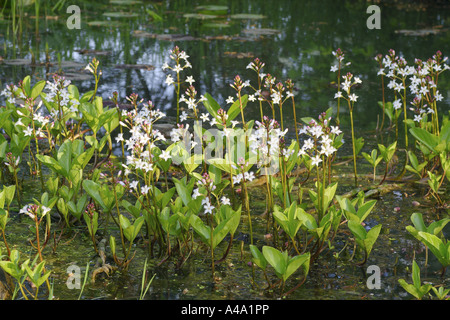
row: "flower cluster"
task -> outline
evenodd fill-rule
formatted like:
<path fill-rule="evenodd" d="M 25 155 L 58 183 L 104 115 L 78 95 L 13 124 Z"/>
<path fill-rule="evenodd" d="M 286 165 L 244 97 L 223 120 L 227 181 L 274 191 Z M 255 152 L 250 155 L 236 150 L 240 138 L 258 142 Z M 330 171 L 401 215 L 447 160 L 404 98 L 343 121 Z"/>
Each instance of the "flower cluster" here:
<path fill-rule="evenodd" d="M 6 97 L 8 102 L 12 104 L 15 104 L 16 102 L 16 97 L 18 96 L 21 98 L 26 98 L 21 90 L 18 94 L 18 88 L 17 86 L 13 84 L 9 84 L 1 91 L 0 96 L 4 96 Z"/>
<path fill-rule="evenodd" d="M 409 78 L 410 84 L 408 87 L 410 92 L 414 96 L 411 102 L 413 108 L 409 108 L 415 113 L 414 121 L 419 122 L 424 118 L 426 114 L 432 114 L 436 111 L 432 108 L 432 104 L 443 99 L 442 95 L 437 88 L 437 81 L 439 74 L 446 70 L 450 69 L 449 65 L 445 64 L 448 58 L 442 56 L 442 52 L 438 51 L 430 58 L 425 62 L 420 59 L 415 59 L 415 66 L 409 66 L 404 58 L 397 56 L 395 50 L 391 49 L 383 58 L 379 53 L 374 59 L 380 63 L 380 69 L 377 75 L 383 75 L 389 78 L 388 88 L 394 90 L 396 97 L 393 103 L 393 108 L 398 111 L 402 105 L 402 100 L 406 100 L 405 94 L 406 90 L 406 79 Z M 399 94 L 401 99 L 396 99 Z"/>
<path fill-rule="evenodd" d="M 336 64 L 331 66 L 330 71 L 333 72 L 339 71 L 340 72 L 342 67 L 345 66 L 347 66 L 351 64 L 351 62 L 349 62 L 345 64 L 343 64 L 343 61 L 345 57 L 345 55 L 342 49 L 338 48 L 336 51 L 332 51 L 333 56 L 335 56 L 338 61 L 338 62 L 337 66 Z"/>
<path fill-rule="evenodd" d="M 256 128 L 251 134 L 249 138 L 250 148 L 251 152 L 257 155 L 257 163 L 258 167 L 266 166 L 271 164 L 271 162 L 278 163 L 278 157 L 287 154 L 289 151 L 280 149 L 280 139 L 283 139 L 289 129 L 282 131 L 278 122 L 274 119 L 270 119 L 265 115 L 262 122 L 258 121 L 255 121 Z"/>
<path fill-rule="evenodd" d="M 443 96 L 437 88 L 437 81 L 440 74 L 450 68 L 445 62 L 448 60 L 448 57 L 443 57 L 441 52 L 439 51 L 425 62 L 419 59 L 415 59 L 415 67 L 410 78 L 411 83 L 409 87 L 410 91 L 414 96 L 413 101 L 410 101 L 414 108 L 410 109 L 415 112 L 414 121 L 419 122 L 425 117 L 425 114 L 434 114 L 433 104 L 443 100 Z"/>
<path fill-rule="evenodd" d="M 331 118 L 326 118 L 325 113 L 322 113 L 319 117 L 319 121 L 311 120 L 308 125 L 305 125 L 300 129 L 299 134 L 306 134 L 309 138 L 305 140 L 303 145 L 298 153 L 298 157 L 307 155 L 312 159 L 311 166 L 318 166 L 323 161 L 323 157 L 331 158 L 337 150 L 335 142 L 337 137 L 341 135 L 342 132 L 338 126 L 330 126 Z M 343 143 L 342 137 L 339 142 Z"/>
<path fill-rule="evenodd" d="M 77 112 L 78 110 L 79 101 L 70 97 L 70 94 L 67 87 L 71 84 L 71 80 L 67 80 L 63 77 L 55 74 L 53 76 L 53 82 L 47 81 L 47 85 L 46 88 L 50 90 L 45 96 L 45 101 L 56 103 L 58 107 L 65 107 L 69 108 L 71 112 Z M 55 109 L 50 111 L 53 118 L 57 119 L 63 116 L 62 114 L 58 114 L 59 110 Z"/>
<path fill-rule="evenodd" d="M 236 184 L 240 184 L 241 182 L 245 183 L 254 180 L 255 176 L 254 177 L 254 172 L 250 171 L 251 172 L 247 171 L 249 164 L 250 163 L 246 162 L 244 158 L 240 158 L 238 161 L 237 165 L 239 165 L 237 167 L 233 165 L 233 168 L 238 170 L 239 174 L 233 176 L 233 185 Z"/>
<path fill-rule="evenodd" d="M 42 220 L 45 215 L 51 211 L 51 208 L 49 208 L 43 205 L 40 206 L 36 204 L 31 204 L 33 205 L 27 205 L 20 209 L 19 213 L 22 213 L 27 215 L 34 220 L 36 220 L 40 214 Z"/>
<path fill-rule="evenodd" d="M 180 72 L 187 68 L 192 68 L 192 66 L 188 60 L 189 56 L 187 55 L 185 51 L 180 50 L 178 46 L 175 46 L 171 52 L 170 57 L 175 63 L 175 66 L 170 66 L 167 62 L 163 64 L 162 69 L 164 70 L 169 69 L 176 72 L 177 74 L 177 80 L 179 77 Z M 175 84 L 175 81 L 171 74 L 170 74 L 166 76 L 165 84 L 170 85 Z M 189 82 L 192 86 L 192 82 L 196 82 L 195 81 L 192 77 L 193 76 L 188 76 L 185 82 Z M 181 65 L 182 61 L 184 61 L 184 65 L 183 66 Z"/>
<path fill-rule="evenodd" d="M 200 99 L 196 99 L 197 93 L 197 92 L 194 86 L 190 85 L 187 89 L 185 93 L 181 95 L 179 102 L 183 102 L 187 104 L 189 110 L 191 110 L 194 112 L 194 116 L 197 121 L 199 118 L 198 113 L 199 115 L 198 105 L 202 102 L 207 100 L 205 96 L 201 95 Z M 180 117 L 180 121 L 183 122 L 188 118 L 188 114 L 184 111 L 183 111 L 181 116 Z M 202 120 L 204 121 L 208 121 L 210 119 L 207 119 L 208 114 L 203 114 L 202 116 Z"/>
<path fill-rule="evenodd" d="M 153 127 L 153 124 L 166 115 L 157 109 L 155 111 L 153 102 L 149 101 L 137 112 L 135 110 L 122 114 L 126 117 L 120 124 L 123 126 L 128 128 L 131 135 L 128 139 L 124 141 L 125 144 L 130 153 L 126 158 L 126 165 L 123 164 L 126 176 L 133 171 L 137 171 L 142 173 L 144 177 L 148 173 L 153 171 L 155 161 L 159 161 L 155 157 L 152 151 L 158 141 L 165 141 L 164 135 L 158 130 Z M 130 185 L 133 189 L 137 189 L 138 182 L 131 182 Z M 145 186 L 140 190 L 144 194 L 148 192 L 149 187 Z M 117 141 L 122 141 L 123 137 L 121 135 Z"/>
<path fill-rule="evenodd" d="M 361 84 L 362 80 L 358 77 L 354 77 L 352 73 L 349 72 L 341 77 L 345 80 L 341 84 L 341 86 L 343 90 L 347 95 L 347 97 L 344 97 L 341 91 L 339 91 L 335 94 L 334 98 L 343 98 L 350 101 L 355 102 L 356 102 L 358 97 L 355 93 L 351 93 L 351 89 L 354 85 Z"/>
<path fill-rule="evenodd" d="M 212 214 L 215 207 L 212 203 L 212 193 L 216 188 L 214 182 L 211 178 L 208 173 L 204 173 L 201 179 L 197 181 L 197 188 L 193 192 L 192 197 L 194 200 L 200 197 L 205 197 L 202 199 L 202 203 L 205 214 Z M 223 195 L 220 201 L 221 205 L 230 205 L 230 199 Z"/>

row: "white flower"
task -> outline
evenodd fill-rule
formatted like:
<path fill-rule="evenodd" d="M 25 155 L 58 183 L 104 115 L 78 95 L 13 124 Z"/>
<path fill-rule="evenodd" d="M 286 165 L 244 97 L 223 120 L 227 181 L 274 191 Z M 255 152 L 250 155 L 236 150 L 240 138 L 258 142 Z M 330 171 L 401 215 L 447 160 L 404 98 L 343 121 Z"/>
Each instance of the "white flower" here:
<path fill-rule="evenodd" d="M 299 135 L 304 134 L 308 133 L 307 132 L 307 127 L 306 126 L 302 126 L 302 127 L 299 131 Z"/>
<path fill-rule="evenodd" d="M 342 97 L 342 93 L 343 92 L 339 91 L 335 94 L 334 98 L 336 99 L 337 98 L 341 98 Z"/>
<path fill-rule="evenodd" d="M 233 120 L 231 121 L 232 127 L 233 129 L 238 123 L 239 125 L 239 121 Z"/>
<path fill-rule="evenodd" d="M 130 188 L 137 190 L 138 182 L 139 181 L 132 181 L 130 184 Z"/>
<path fill-rule="evenodd" d="M 414 117 L 414 121 L 417 122 L 421 122 L 422 120 L 422 115 L 415 115 Z"/>
<path fill-rule="evenodd" d="M 204 206 L 205 213 L 209 213 L 212 214 L 212 211 L 215 207 L 210 203 L 208 199 L 207 198 L 203 200 L 208 200 L 208 201 L 205 201 Z"/>
<path fill-rule="evenodd" d="M 404 89 L 405 89 L 405 88 L 402 83 L 396 83 L 394 86 L 394 90 L 398 92 L 399 92 Z"/>
<path fill-rule="evenodd" d="M 89 66 L 91 65 L 87 65 L 85 68 L 85 70 L 87 70 L 93 74 L 94 72 L 94 70 Z"/>
<path fill-rule="evenodd" d="M 189 83 L 191 86 L 194 81 L 195 83 L 195 81 L 192 76 L 188 76 L 185 81 Z"/>
<path fill-rule="evenodd" d="M 195 199 L 199 196 L 201 195 L 198 188 L 197 188 L 193 191 L 192 198 Z"/>
<path fill-rule="evenodd" d="M 237 175 L 234 175 L 233 178 L 233 184 L 239 184 L 241 181 L 243 177 L 242 173 L 241 173 Z"/>
<path fill-rule="evenodd" d="M 349 96 L 350 101 L 352 101 L 356 102 L 358 97 L 358 95 L 357 97 L 354 93 L 350 95 Z"/>
<path fill-rule="evenodd" d="M 179 57 L 187 62 L 187 59 L 190 57 L 185 53 L 187 52 L 184 51 L 180 52 L 180 53 Z"/>
<path fill-rule="evenodd" d="M 311 165 L 314 166 L 318 166 L 319 163 L 322 162 L 322 158 L 321 160 L 320 155 L 316 155 L 316 156 L 312 158 L 312 162 Z"/>
<path fill-rule="evenodd" d="M 149 186 L 145 185 L 141 188 L 141 193 L 143 194 L 147 194 L 149 192 L 150 188 Z"/>
<path fill-rule="evenodd" d="M 119 133 L 115 139 L 116 139 L 116 142 L 119 142 L 124 141 L 123 134 L 124 133 Z"/>
<path fill-rule="evenodd" d="M 436 101 L 442 101 L 443 97 L 439 92 L 440 91 L 436 91 L 436 93 L 435 97 Z"/>
<path fill-rule="evenodd" d="M 224 196 L 221 198 L 221 204 L 224 205 L 231 205 L 230 200 L 230 199 Z"/>
<path fill-rule="evenodd" d="M 362 83 L 362 81 L 359 77 L 355 77 L 354 79 L 354 83 L 357 84 L 358 84 Z"/>
<path fill-rule="evenodd" d="M 402 104 L 401 105 L 401 101 L 402 100 L 398 99 L 394 101 L 393 106 L 394 109 L 397 110 L 401 108 Z"/>
<path fill-rule="evenodd" d="M 339 128 L 338 126 L 331 126 L 331 133 L 337 135 L 341 134 L 342 132 Z"/>
<path fill-rule="evenodd" d="M 300 149 L 298 153 L 298 157 L 300 157 L 306 154 L 305 150 L 303 148 L 301 149 Z"/>
<path fill-rule="evenodd" d="M 188 114 L 184 111 L 183 111 L 180 117 L 180 121 L 183 122 L 187 120 Z"/>
<path fill-rule="evenodd" d="M 209 120 L 209 114 L 205 113 L 202 113 L 201 117 L 199 117 L 203 120 L 201 121 L 208 122 Z"/>
<path fill-rule="evenodd" d="M 174 81 L 171 75 L 169 75 L 171 74 L 167 75 L 165 82 L 167 85 L 170 85 L 174 83 Z"/>
<path fill-rule="evenodd" d="M 336 72 L 338 70 L 338 66 L 337 65 L 333 65 L 330 69 L 331 72 Z"/>
<path fill-rule="evenodd" d="M 249 95 L 248 100 L 253 102 L 253 101 L 257 100 L 256 99 L 255 95 Z"/>
<path fill-rule="evenodd" d="M 306 151 L 310 149 L 314 148 L 314 144 L 312 139 L 311 138 L 305 141 L 302 149 L 304 149 Z"/>
<path fill-rule="evenodd" d="M 29 205 L 24 206 L 22 209 L 20 209 L 19 213 L 22 213 L 27 215 L 31 218 L 34 219 L 37 217 L 33 214 L 32 214 L 30 210 L 27 209 L 29 209 Z"/>
<path fill-rule="evenodd" d="M 28 128 L 24 130 L 25 136 L 31 136 L 33 132 L 32 128 L 30 127 L 26 127 Z"/>
<path fill-rule="evenodd" d="M 322 144 L 321 149 L 321 154 L 323 154 L 327 156 L 328 157 L 332 155 L 333 153 L 337 151 L 338 150 L 329 144 Z"/>
<path fill-rule="evenodd" d="M 229 96 L 226 101 L 227 104 L 231 104 L 235 102 L 234 101 L 233 97 Z"/>
<path fill-rule="evenodd" d="M 171 158 L 170 151 L 165 150 L 163 151 L 162 152 L 159 157 L 162 159 L 164 159 L 166 161 Z"/>
<path fill-rule="evenodd" d="M 244 175 L 246 181 L 250 181 L 254 180 L 255 176 L 254 177 L 254 172 L 245 172 Z"/>
<path fill-rule="evenodd" d="M 25 205 L 22 209 L 20 209 L 19 213 L 22 213 L 27 214 L 28 212 L 29 205 Z"/>
<path fill-rule="evenodd" d="M 182 71 L 184 69 L 178 64 L 173 68 L 173 72 L 174 71 L 178 73 Z"/>
<path fill-rule="evenodd" d="M 45 206 L 43 206 L 41 207 L 42 213 L 42 217 L 44 216 L 49 212 L 50 212 L 51 209 Z"/>
<path fill-rule="evenodd" d="M 18 118 L 20 119 L 15 123 L 15 126 L 21 125 L 19 126 L 25 126 L 22 122 L 22 118 Z"/>
<path fill-rule="evenodd" d="M 310 133 L 317 138 L 319 138 L 323 133 L 322 127 L 318 126 L 314 126 L 309 129 L 309 131 Z"/>
<path fill-rule="evenodd" d="M 169 67 L 170 66 L 166 63 L 168 62 L 165 62 L 162 67 L 162 70 L 168 69 Z"/>

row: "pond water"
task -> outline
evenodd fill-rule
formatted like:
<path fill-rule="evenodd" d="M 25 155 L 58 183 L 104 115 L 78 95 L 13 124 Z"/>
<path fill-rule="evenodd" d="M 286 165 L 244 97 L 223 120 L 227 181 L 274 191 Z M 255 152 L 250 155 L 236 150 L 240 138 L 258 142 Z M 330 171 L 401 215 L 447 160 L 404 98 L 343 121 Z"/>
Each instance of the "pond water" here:
<path fill-rule="evenodd" d="M 359 98 L 354 116 L 358 134 L 367 140 L 363 150 L 368 152 L 382 139 L 389 141 L 393 136 L 391 132 L 376 136 L 375 131 L 381 113 L 377 101 L 381 100 L 380 80 L 377 76 L 378 66 L 373 57 L 379 53 L 386 54 L 391 47 L 412 63 L 415 57 L 426 60 L 439 50 L 445 55 L 450 54 L 450 6 L 447 2 L 381 1 L 381 29 L 368 29 L 366 25 L 368 1 L 291 1 L 287 0 L 269 1 L 236 0 L 220 1 L 184 1 L 177 0 L 155 3 L 140 2 L 78 1 L 81 12 L 81 29 L 67 29 L 66 20 L 70 15 L 64 9 L 54 12 L 48 9 L 46 20 L 41 16 L 37 35 L 32 8 L 23 21 L 23 32 L 21 38 L 13 39 L 8 21 L 0 19 L 0 87 L 16 82 L 31 74 L 34 81 L 51 78 L 51 73 L 60 70 L 83 92 L 93 89 L 94 81 L 83 69 L 94 56 L 98 58 L 103 72 L 98 92 L 106 101 L 116 90 L 122 103 L 132 93 L 136 93 L 173 117 L 175 113 L 174 91 L 165 85 L 165 72 L 160 69 L 172 48 L 177 45 L 189 55 L 196 87 L 201 94 L 209 93 L 223 106 L 228 96 L 233 94 L 230 84 L 236 74 L 255 83 L 255 74 L 245 67 L 257 56 L 265 63 L 264 72 L 272 74 L 280 80 L 292 79 L 296 88 L 297 117 L 316 116 L 330 107 L 337 108 L 334 98 L 336 74 L 329 70 L 335 61 L 331 51 L 341 48 L 345 53 L 345 61 L 352 64 L 343 69 L 361 77 L 363 82 L 357 93 Z M 315 263 L 305 284 L 287 299 L 410 299 L 397 282 L 401 277 L 410 281 L 409 269 L 413 258 L 424 260 L 423 247 L 405 231 L 404 227 L 410 224 L 409 216 L 418 210 L 431 219 L 445 216 L 445 212 L 436 210 L 432 201 L 424 198 L 426 186 L 405 183 L 377 198 L 377 204 L 367 224 L 383 224 L 382 233 L 367 264 L 362 268 L 349 261 L 346 254 L 336 259 L 329 252 Z M 276 295 L 252 288 L 248 254 L 242 258 L 239 248 L 246 235 L 245 224 L 226 262 L 217 267 L 217 273 L 222 278 L 213 291 L 210 279 L 210 264 L 201 256 L 195 256 L 178 270 L 171 261 L 158 267 L 159 260 L 149 260 L 149 275 L 156 274 L 147 299 L 273 299 Z M 136 299 L 139 295 L 142 271 L 146 252 L 138 246 L 135 258 L 127 274 L 118 272 L 87 285 L 83 295 L 84 299 Z M 90 240 L 79 235 L 67 245 L 59 245 L 56 253 L 47 258 L 57 276 L 55 280 L 55 295 L 61 299 L 77 299 L 79 291 L 66 289 L 66 268 L 73 263 L 83 266 L 94 257 Z M 259 217 L 264 211 L 264 192 L 255 188 L 251 193 L 255 202 L 254 215 L 257 227 L 260 221 L 258 243 L 264 243 L 264 221 Z M 436 273 L 441 265 L 430 255 L 429 264 L 422 275 L 423 280 L 449 287 L 448 273 L 442 280 Z M 378 265 L 382 272 L 382 289 L 370 291 L 366 285 L 366 268 L 370 265 Z M 450 74 L 444 74 L 440 80 L 444 100 L 440 105 L 442 114 L 450 109 Z M 200 16 L 198 7 L 211 4 L 225 6 L 226 16 Z M 346 179 L 344 174 L 352 172 L 350 166 L 342 166 L 336 173 L 340 183 L 339 194 L 351 190 L 351 177 Z M 341 127 L 348 135 L 350 126 L 346 108 L 341 107 Z M 249 118 L 258 118 L 259 110 L 256 103 L 246 108 Z M 26 233 L 26 225 L 14 216 L 16 234 Z M 28 199 L 39 196 L 33 192 L 33 182 L 24 181 Z M 286 109 L 286 125 L 293 135 L 292 110 Z M 361 172 L 371 172 L 371 167 L 360 161 Z M 13 242 L 24 241 L 22 248 L 27 248 L 27 236 L 21 236 Z M 351 155 L 351 147 L 348 143 L 341 154 Z M 368 178 L 360 181 L 362 188 L 370 183 Z M 156 12 L 163 20 L 153 19 L 151 12 Z M 336 247 L 343 246 L 338 237 Z M 44 67 L 37 64 L 51 62 Z M 420 207 L 412 206 L 418 200 Z"/>

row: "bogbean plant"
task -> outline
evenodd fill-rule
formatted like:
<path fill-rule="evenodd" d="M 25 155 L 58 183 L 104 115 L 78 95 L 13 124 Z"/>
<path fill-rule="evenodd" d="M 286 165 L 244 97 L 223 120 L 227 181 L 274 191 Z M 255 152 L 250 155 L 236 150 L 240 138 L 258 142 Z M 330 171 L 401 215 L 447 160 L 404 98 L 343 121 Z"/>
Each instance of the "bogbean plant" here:
<path fill-rule="evenodd" d="M 5 186 L 0 195 L 0 227 L 7 254 L 2 260 L 0 266 L 15 279 L 24 299 L 39 297 L 37 292 L 24 292 L 26 276 L 39 288 L 45 281 L 51 298 L 50 271 L 45 269 L 45 257 L 50 238 L 63 239 L 84 228 L 96 254 L 102 258 L 103 266 L 95 271 L 112 270 L 109 261 L 125 272 L 133 260 L 137 244 L 146 243 L 149 258 L 159 259 L 159 265 L 173 259 L 179 269 L 194 253 L 203 248 L 208 252 L 213 282 L 217 281 L 215 266 L 225 260 L 233 247 L 234 236 L 239 228 L 249 235 L 253 285 L 260 286 L 255 267 L 261 269 L 270 289 L 279 288 L 281 294 L 286 295 L 297 289 L 305 282 L 311 266 L 325 250 L 334 250 L 333 242 L 340 228 L 347 226 L 354 237 L 346 240 L 354 243 L 353 256 L 357 254 L 357 247 L 363 252 L 362 265 L 366 262 L 380 232 L 381 224 L 368 229 L 361 226 L 376 204 L 375 200 L 366 201 L 362 192 L 354 200 L 337 196 L 338 182 L 334 181 L 333 170 L 337 152 L 344 142 L 342 130 L 333 118 L 331 108 L 316 118 L 303 116 L 300 123 L 294 115 L 295 139 L 290 139 L 283 117 L 283 107 L 291 103 L 295 115 L 294 85 L 291 80 L 277 81 L 275 76 L 263 73 L 264 63 L 257 58 L 246 67 L 257 74 L 257 87 L 237 75 L 230 85 L 237 94 L 227 98 L 228 107 L 222 107 L 209 93 L 198 96 L 193 76 L 183 74 L 191 67 L 186 53 L 176 47 L 169 53 L 176 66 L 163 65 L 163 69 L 176 72 L 177 79 L 168 73 L 165 84 L 176 86 L 177 121 L 168 138 L 157 129 L 157 122 L 166 116 L 150 101 L 145 101 L 134 93 L 124 98 L 132 104 L 129 110 L 120 110 L 118 93 L 113 93 L 114 107 L 106 107 L 96 91 L 102 74 L 98 60 L 94 59 L 85 69 L 94 75 L 95 89 L 83 94 L 65 78 L 56 74 L 51 81 L 38 82 L 32 87 L 28 76 L 17 85 L 9 85 L 2 93 L 7 99 L 5 108 L 0 109 L 0 124 L 10 139 L 0 136 L 0 156 L 9 171 L 2 176 Z M 19 262 L 19 251 L 11 249 L 6 230 L 14 194 L 20 211 L 31 218 L 35 240 L 31 244 L 36 253 L 34 261 Z M 411 131 L 430 163 L 438 158 L 446 169 L 449 162 L 441 153 L 448 148 L 445 124 L 437 139 L 434 132 Z M 251 206 L 252 188 L 255 179 L 262 183 L 266 192 L 266 231 L 270 234 L 263 243 L 252 231 L 257 218 Z M 40 176 L 42 196 L 31 205 L 23 195 L 18 174 L 24 157 L 33 176 Z M 347 100 L 351 117 L 357 97 L 350 89 L 362 81 L 348 72 L 339 83 L 337 98 Z M 361 138 L 356 140 L 351 120 L 354 177 L 357 182 L 356 157 L 362 146 Z M 262 118 L 249 120 L 244 117 L 247 104 L 257 101 Z M 395 144 L 389 148 L 379 145 L 380 155 L 388 167 L 396 148 Z M 436 198 L 443 180 L 435 175 L 434 189 Z M 113 154 L 113 140 L 121 146 L 121 157 Z M 227 238 L 228 242 L 222 256 L 217 256 L 218 247 Z M 413 169 L 423 174 L 426 164 L 422 167 L 415 161 L 411 161 Z M 287 279 L 301 279 L 286 292 Z M 61 228 L 57 237 L 53 225 L 58 217 Z M 373 152 L 374 169 L 381 160 Z M 180 114 L 180 103 L 186 103 L 187 109 Z M 275 282 L 270 279 L 273 274 L 280 280 Z M 54 241 L 53 252 L 57 249 L 58 241 Z M 309 201 L 302 197 L 306 189 Z M 104 246 L 105 241 L 109 243 L 109 252 Z"/>
<path fill-rule="evenodd" d="M 378 54 L 375 58 L 379 65 L 378 73 L 381 77 L 382 85 L 382 101 L 378 103 L 383 107 L 383 120 L 386 113 L 395 128 L 395 141 L 388 147 L 378 144 L 379 149 L 389 150 L 390 160 L 399 149 L 398 136 L 398 121 L 403 112 L 404 139 L 405 163 L 398 178 L 401 178 L 406 171 L 413 173 L 420 179 L 427 177 L 430 189 L 428 194 L 434 197 L 440 206 L 445 205 L 440 197 L 440 188 L 445 180 L 449 180 L 450 125 L 448 121 L 449 115 L 439 116 L 438 104 L 444 99 L 439 89 L 439 78 L 442 73 L 450 68 L 446 62 L 448 58 L 443 56 L 442 52 L 438 51 L 430 58 L 425 61 L 416 58 L 413 65 L 409 65 L 405 58 L 397 55 L 392 48 L 386 55 Z M 384 84 L 385 77 L 389 80 L 387 88 L 393 91 L 393 101 L 388 101 Z M 376 155 L 372 149 L 372 157 L 364 155 L 367 160 L 375 169 L 377 161 Z M 414 145 L 416 150 L 412 150 L 409 140 L 410 135 L 415 138 Z M 386 170 L 382 182 L 385 180 L 389 163 L 383 158 L 386 163 Z"/>

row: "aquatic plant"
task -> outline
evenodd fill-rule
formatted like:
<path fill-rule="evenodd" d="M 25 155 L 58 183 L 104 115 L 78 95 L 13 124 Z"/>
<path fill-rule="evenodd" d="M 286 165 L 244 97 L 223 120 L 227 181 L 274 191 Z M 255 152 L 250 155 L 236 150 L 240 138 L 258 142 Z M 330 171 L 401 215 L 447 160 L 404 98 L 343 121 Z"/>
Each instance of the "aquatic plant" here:
<path fill-rule="evenodd" d="M 430 284 L 424 284 L 422 285 L 420 277 L 420 269 L 418 265 L 414 259 L 412 267 L 412 274 L 413 284 L 411 284 L 407 283 L 404 279 L 399 279 L 398 281 L 401 286 L 409 293 L 415 297 L 416 299 L 420 300 L 432 289 L 432 285 Z"/>
<path fill-rule="evenodd" d="M 354 173 L 355 185 L 357 185 L 357 176 L 356 161 L 357 151 L 356 146 L 357 142 L 355 138 L 354 126 L 353 113 L 355 103 L 359 97 L 355 93 L 351 93 L 351 88 L 357 85 L 362 83 L 362 80 L 358 77 L 354 77 L 352 73 L 348 72 L 347 74 L 342 76 L 344 81 L 341 85 L 343 90 L 346 94 L 346 96 L 342 95 L 342 91 L 338 91 L 334 98 L 340 99 L 341 97 L 347 101 L 350 114 L 351 132 L 352 136 L 353 158 L 353 163 Z"/>
<path fill-rule="evenodd" d="M 1 263 L 15 276 L 20 291 L 27 276 L 38 288 L 45 282 L 51 294 L 45 249 L 53 233 L 55 253 L 61 239 L 79 233 L 86 236 L 101 264 L 91 277 L 119 268 L 125 273 L 134 259 L 138 247 L 146 248 L 148 258 L 158 259 L 157 267 L 172 260 L 179 269 L 193 255 L 202 255 L 210 264 L 213 284 L 218 283 L 217 266 L 226 260 L 240 231 L 249 242 L 241 241 L 241 256 L 251 253 L 252 283 L 258 288 L 258 267 L 267 281 L 269 290 L 278 289 L 283 297 L 297 289 L 306 281 L 310 268 L 328 251 L 336 257 L 350 244 L 354 245 L 352 258 L 362 251 L 361 265 L 367 262 L 381 232 L 381 224 L 374 225 L 366 219 L 377 207 L 377 201 L 366 197 L 364 192 L 340 195 L 341 183 L 335 174 L 340 149 L 344 144 L 343 126 L 334 124 L 333 108 L 329 108 L 315 117 L 302 116 L 297 123 L 293 80 L 280 81 L 274 75 L 262 73 L 264 63 L 255 58 L 247 67 L 257 73 L 257 86 L 236 74 L 229 86 L 237 93 L 222 105 L 209 94 L 196 91 L 194 76 L 181 77 L 182 71 L 191 67 L 186 53 L 176 46 L 169 54 L 174 66 L 164 65 L 162 69 L 176 72 L 177 79 L 168 73 L 165 84 L 174 85 L 177 97 L 177 121 L 168 135 L 160 131 L 157 124 L 167 116 L 151 101 L 147 101 L 134 92 L 123 98 L 132 106 L 127 110 L 120 110 L 118 92 L 112 94 L 113 107 L 106 107 L 97 90 L 101 75 L 99 60 L 93 59 L 86 68 L 94 75 L 94 89 L 81 95 L 76 86 L 57 74 L 48 82 L 38 81 L 33 87 L 29 76 L 17 85 L 10 84 L 1 92 L 8 102 L 0 112 L 0 125 L 10 138 L 0 137 L 0 157 L 4 166 L 7 182 L 0 194 L 0 228 L 8 255 L 16 259 L 13 264 Z M 449 121 L 444 119 L 436 131 L 436 118 L 406 122 L 418 150 L 406 150 L 409 164 L 404 167 L 418 178 L 427 177 L 431 195 L 443 206 L 442 188 L 449 177 Z M 36 237 L 32 244 L 36 253 L 35 262 L 21 268 L 6 232 L 15 199 L 24 214 L 33 218 L 29 222 Z M 337 99 L 347 100 L 350 114 L 354 182 L 358 182 L 357 157 L 364 144 L 362 137 L 357 139 L 353 123 L 353 112 L 359 97 L 354 92 L 362 80 L 350 73 L 338 77 Z M 408 229 L 435 254 L 446 270 L 448 242 L 434 233 L 446 223 L 434 224 L 433 232 L 423 226 L 415 214 L 415 229 Z M 379 143 L 377 148 L 361 155 L 373 166 L 373 181 L 376 181 L 376 168 L 383 161 L 386 168 L 380 186 L 394 170 L 398 143 L 396 139 L 388 144 Z M 385 76 L 402 81 L 393 92 L 401 95 L 400 99 L 384 103 L 385 113 L 389 116 L 391 105 L 397 114 L 407 100 L 403 85 L 414 71 L 393 54 L 389 61 L 399 65 Z M 19 171 L 27 166 L 41 181 L 41 197 L 25 207 Z M 253 186 L 262 186 L 266 202 L 265 213 L 260 217 L 252 205 L 256 193 Z M 289 100 L 293 107 L 295 135 L 286 121 L 284 111 Z M 247 107 L 252 103 L 259 104 L 261 119 L 249 119 Z M 265 218 L 267 236 L 263 240 L 254 231 Z M 151 283 L 142 275 L 140 298 L 144 297 Z M 335 252 L 335 237 L 342 237 L 337 245 L 345 244 L 340 253 Z M 296 286 L 286 282 L 295 276 L 299 281 Z M 119 156 L 114 154 L 114 140 L 120 148 Z M 38 292 L 32 295 L 23 292 L 24 297 L 37 297 Z M 61 227 L 58 239 L 54 224 Z M 25 103 L 17 107 L 16 99 L 22 99 Z M 182 102 L 188 107 L 180 113 Z M 278 282 L 270 280 L 274 272 Z M 416 98 L 414 108 L 421 106 Z M 266 107 L 270 108 L 268 116 L 264 112 Z"/>

